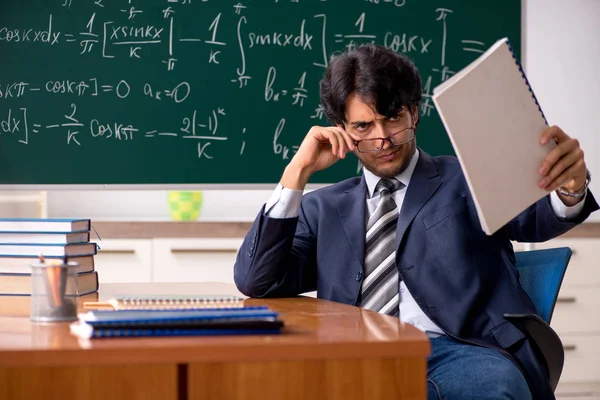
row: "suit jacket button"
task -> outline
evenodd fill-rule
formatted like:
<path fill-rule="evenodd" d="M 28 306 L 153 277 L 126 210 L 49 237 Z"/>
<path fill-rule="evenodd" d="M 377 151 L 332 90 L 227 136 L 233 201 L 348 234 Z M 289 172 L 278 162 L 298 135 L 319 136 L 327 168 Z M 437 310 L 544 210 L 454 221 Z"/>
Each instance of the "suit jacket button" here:
<path fill-rule="evenodd" d="M 358 272 L 356 276 L 356 280 L 359 281 L 361 280 L 363 275 L 362 272 Z"/>

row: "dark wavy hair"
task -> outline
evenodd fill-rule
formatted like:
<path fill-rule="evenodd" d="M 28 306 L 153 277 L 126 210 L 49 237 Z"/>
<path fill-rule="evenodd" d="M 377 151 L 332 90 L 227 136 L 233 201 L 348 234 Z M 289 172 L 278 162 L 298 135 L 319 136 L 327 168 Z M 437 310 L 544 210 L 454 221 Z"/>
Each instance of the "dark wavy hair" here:
<path fill-rule="evenodd" d="M 326 116 L 333 124 L 344 124 L 346 102 L 349 96 L 355 92 L 363 102 L 373 105 L 377 113 L 386 117 L 394 117 L 404 105 L 410 112 L 419 105 L 422 95 L 421 79 L 415 65 L 405 56 L 396 53 L 384 47 L 371 44 L 364 44 L 332 58 L 323 78 L 320 83 L 320 100 Z"/>

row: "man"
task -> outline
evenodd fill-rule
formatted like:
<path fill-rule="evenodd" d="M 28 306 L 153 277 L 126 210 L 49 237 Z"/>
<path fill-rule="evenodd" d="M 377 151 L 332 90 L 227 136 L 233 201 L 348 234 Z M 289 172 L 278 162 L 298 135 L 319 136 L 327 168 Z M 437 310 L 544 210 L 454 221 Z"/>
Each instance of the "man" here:
<path fill-rule="evenodd" d="M 312 127 L 286 169 L 275 191 L 258 216 L 240 249 L 234 271 L 234 279 L 240 291 L 251 297 L 285 297 L 316 290 L 318 297 L 358 306 L 395 316 L 426 332 L 431 339 L 432 351 L 428 361 L 428 394 L 430 399 L 504 399 L 553 398 L 544 362 L 526 337 L 502 317 L 506 313 L 536 313 L 533 304 L 519 284 L 511 241 L 538 242 L 558 236 L 586 219 L 598 206 L 587 188 L 589 177 L 580 145 L 557 127 L 548 128 L 540 137 L 541 144 L 554 139 L 558 145 L 547 156 L 540 168 L 539 186 L 551 192 L 493 235 L 488 237 L 481 229 L 473 201 L 458 161 L 450 156 L 432 157 L 417 147 L 415 133 L 418 122 L 418 106 L 421 99 L 421 80 L 415 67 L 408 59 L 378 46 L 365 45 L 332 59 L 321 83 L 321 101 L 328 118 L 336 124 L 331 127 Z M 353 151 L 365 167 L 363 176 L 349 179 L 302 196 L 302 192 L 312 173 L 330 166 Z"/>

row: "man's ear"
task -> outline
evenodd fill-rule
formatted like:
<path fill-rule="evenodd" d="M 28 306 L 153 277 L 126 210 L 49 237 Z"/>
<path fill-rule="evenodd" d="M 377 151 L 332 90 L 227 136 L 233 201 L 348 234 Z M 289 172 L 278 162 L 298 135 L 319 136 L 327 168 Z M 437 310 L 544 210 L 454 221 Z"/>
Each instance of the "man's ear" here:
<path fill-rule="evenodd" d="M 418 122 L 419 118 L 418 106 L 414 106 L 411 113 L 413 121 L 413 125 L 416 126 Z"/>

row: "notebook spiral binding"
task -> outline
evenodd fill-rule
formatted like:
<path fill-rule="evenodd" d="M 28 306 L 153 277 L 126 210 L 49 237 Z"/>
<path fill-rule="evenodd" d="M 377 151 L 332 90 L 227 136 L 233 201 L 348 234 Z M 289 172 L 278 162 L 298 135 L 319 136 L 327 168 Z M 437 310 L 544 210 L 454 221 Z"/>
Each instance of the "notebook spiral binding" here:
<path fill-rule="evenodd" d="M 521 64 L 518 60 L 517 56 L 509 39 L 506 39 L 506 43 L 518 67 L 520 72 L 528 87 L 529 91 L 537 106 L 547 126 L 548 122 L 535 94 L 530 84 Z"/>
<path fill-rule="evenodd" d="M 189 297 L 179 296 L 167 297 L 155 296 L 153 297 L 125 297 L 116 299 L 123 305 L 121 306 L 134 308 L 151 306 L 170 309 L 185 306 L 211 307 L 215 306 L 224 307 L 239 307 L 243 306 L 243 298 L 234 296 L 207 296 Z"/>

